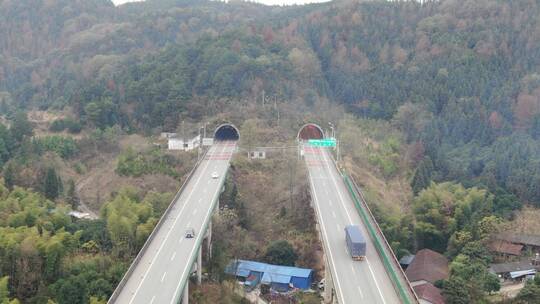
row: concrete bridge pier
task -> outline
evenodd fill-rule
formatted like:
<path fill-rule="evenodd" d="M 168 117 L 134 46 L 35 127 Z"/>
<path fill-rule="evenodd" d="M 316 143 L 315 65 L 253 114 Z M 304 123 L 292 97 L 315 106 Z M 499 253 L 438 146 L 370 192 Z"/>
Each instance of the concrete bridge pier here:
<path fill-rule="evenodd" d="M 202 248 L 199 248 L 198 252 L 197 263 L 197 284 L 200 285 L 201 285 L 202 279 Z"/>
<path fill-rule="evenodd" d="M 210 221 L 209 224 L 207 231 L 206 237 L 207 243 L 207 261 L 209 261 L 212 257 L 212 221 Z M 217 209 L 219 209 L 218 207 Z"/>
<path fill-rule="evenodd" d="M 328 261 L 325 257 L 326 262 L 325 269 L 325 279 L 324 290 L 323 295 L 324 303 L 337 303 L 337 300 L 335 299 L 334 292 L 334 285 L 332 277 L 330 270 L 330 267 L 328 263 Z"/>
<path fill-rule="evenodd" d="M 189 304 L 189 280 L 190 279 L 186 280 L 186 281 L 184 289 L 183 294 L 182 304 Z"/>

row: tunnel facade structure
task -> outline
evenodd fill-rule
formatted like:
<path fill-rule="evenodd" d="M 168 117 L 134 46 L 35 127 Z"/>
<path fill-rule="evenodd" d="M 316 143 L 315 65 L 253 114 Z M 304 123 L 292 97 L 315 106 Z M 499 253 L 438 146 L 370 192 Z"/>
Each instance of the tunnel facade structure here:
<path fill-rule="evenodd" d="M 297 136 L 297 140 L 300 141 L 306 141 L 310 139 L 323 139 L 324 137 L 324 132 L 321 127 L 316 124 L 312 123 L 308 123 L 308 124 L 303 125 L 300 129 Z"/>
<path fill-rule="evenodd" d="M 230 123 L 223 123 L 216 128 L 214 134 L 214 140 L 217 141 L 238 141 L 240 137 L 240 135 L 239 131 L 237 127 Z"/>

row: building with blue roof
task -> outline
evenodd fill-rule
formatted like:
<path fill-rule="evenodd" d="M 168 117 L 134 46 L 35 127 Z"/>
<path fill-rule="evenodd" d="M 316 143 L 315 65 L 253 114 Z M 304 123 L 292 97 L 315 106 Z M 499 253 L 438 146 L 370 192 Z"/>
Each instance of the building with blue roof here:
<path fill-rule="evenodd" d="M 270 285 L 272 289 L 279 291 L 287 291 L 292 288 L 305 289 L 309 289 L 313 280 L 313 270 L 309 269 L 295 267 L 275 265 L 253 261 L 241 260 L 237 260 L 231 262 L 225 269 L 225 273 L 244 279 L 246 286 L 254 287 L 260 282 L 261 284 Z"/>

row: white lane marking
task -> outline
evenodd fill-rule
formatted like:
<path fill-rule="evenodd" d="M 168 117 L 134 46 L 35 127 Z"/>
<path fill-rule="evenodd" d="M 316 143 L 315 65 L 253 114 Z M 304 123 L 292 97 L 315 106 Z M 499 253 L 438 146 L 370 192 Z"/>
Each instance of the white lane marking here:
<path fill-rule="evenodd" d="M 353 266 L 351 267 L 353 271 L 355 278 L 357 282 L 359 281 L 359 277 L 358 275 L 357 268 L 353 267 L 357 264 L 353 264 Z M 364 298 L 363 292 L 362 292 L 360 284 L 359 286 L 358 284 L 357 288 L 360 294 L 361 298 Z"/>
<path fill-rule="evenodd" d="M 147 276 L 150 271 L 160 252 L 166 243 L 167 241 L 162 241 L 160 246 L 157 252 L 151 262 L 142 278 L 139 283 L 129 302 L 129 304 L 133 303 L 134 300 Z M 175 226 L 183 211 L 185 207 L 188 203 L 195 189 L 203 175 L 204 174 L 200 174 L 195 184 L 184 203 L 173 224 L 173 228 Z M 210 162 L 206 160 L 205 168 L 200 172 L 205 172 Z M 173 229 L 169 229 L 165 237 L 165 240 L 168 238 Z"/>
<path fill-rule="evenodd" d="M 358 271 L 357 273 L 355 266 L 354 268 L 354 264 L 353 267 L 351 267 L 354 273 L 354 277 L 358 283 L 359 280 L 360 282 L 358 275 Z M 363 300 L 364 296 L 364 293 L 362 292 L 362 288 L 359 284 L 358 286 L 355 287 L 358 288 L 358 292 L 360 293 L 360 296 Z"/>
<path fill-rule="evenodd" d="M 332 214 L 333 218 L 336 218 L 336 214 L 332 209 Z"/>
<path fill-rule="evenodd" d="M 311 171 L 310 173 L 308 169 L 308 174 L 312 191 L 314 195 L 315 205 L 317 209 L 320 220 L 322 225 L 320 225 L 322 231 L 325 237 L 325 240 L 329 240 L 327 235 L 325 226 L 324 222 L 319 205 L 318 204 L 318 199 L 313 182 L 311 175 Z M 340 298 L 343 302 L 343 294 L 338 275 L 337 277 L 336 275 L 335 280 L 337 284 L 338 296 L 338 301 Z M 328 250 L 330 257 L 330 262 L 332 265 L 333 269 L 336 269 L 334 262 L 334 260 L 330 246 L 330 245 L 326 244 L 328 248 Z"/>
<path fill-rule="evenodd" d="M 337 193 L 340 199 L 340 202 L 347 215 L 348 221 L 349 219 L 349 224 L 352 224 L 352 220 L 347 208 L 346 207 L 344 203 L 345 201 L 338 186 L 333 173 L 332 172 L 332 167 L 331 169 L 326 158 L 326 152 L 325 150 L 320 153 L 322 154 L 326 164 L 326 166 L 328 169 L 329 174 L 334 185 Z"/>
<path fill-rule="evenodd" d="M 173 261 L 176 255 L 176 250 L 171 257 L 171 259 L 169 260 Z"/>
<path fill-rule="evenodd" d="M 161 282 L 164 282 L 164 278 L 166 277 L 167 272 L 164 272 L 164 273 L 161 279 Z"/>
<path fill-rule="evenodd" d="M 179 288 L 182 287 L 179 283 L 176 289 L 170 302 L 171 304 L 175 304 L 175 298 L 179 291 Z M 207 221 L 213 209 L 214 208 L 209 208 L 204 220 L 203 223 Z M 187 265 L 190 263 L 186 263 L 186 265 L 183 270 L 181 278 L 185 275 L 186 271 L 190 265 Z M 196 237 L 195 244 L 197 244 L 200 237 L 204 235 L 203 233 L 199 233 Z M 216 191 L 212 197 L 214 197 L 219 194 L 219 192 L 221 187 L 217 187 Z M 197 249 L 194 245 L 193 248 L 189 256 L 193 256 L 194 251 Z"/>
<path fill-rule="evenodd" d="M 380 296 L 383 301 L 383 303 L 386 303 L 382 294 L 381 290 L 379 286 L 376 278 L 368 260 L 366 255 L 365 259 L 367 263 L 368 267 L 373 278 L 378 291 L 379 291 Z"/>
<path fill-rule="evenodd" d="M 331 200 L 328 200 L 330 206 L 334 205 L 333 204 Z"/>
<path fill-rule="evenodd" d="M 361 298 L 364 298 L 364 296 L 361 290 L 361 287 L 359 286 L 357 286 L 357 288 L 361 296 Z"/>
<path fill-rule="evenodd" d="M 194 216 L 197 212 L 197 209 L 195 209 L 192 213 Z"/>
<path fill-rule="evenodd" d="M 190 220 L 186 225 L 188 228 L 190 226 L 191 222 Z"/>
<path fill-rule="evenodd" d="M 152 304 L 154 302 L 155 298 L 155 296 L 153 296 L 150 302 L 150 304 Z"/>
<path fill-rule="evenodd" d="M 326 162 L 326 166 L 333 182 L 336 188 L 337 193 L 340 198 L 340 202 L 342 206 L 346 213 L 350 223 L 352 224 L 352 220 L 348 211 L 344 203 L 345 202 L 341 194 L 340 188 L 338 186 L 333 173 L 332 169 L 328 164 L 329 162 L 327 161 L 326 154 L 326 150 L 321 153 Z M 380 296 L 384 304 L 385 303 L 386 304 L 386 302 L 383 296 L 380 288 L 376 278 L 372 269 L 369 262 L 366 256 L 366 261 L 370 270 L 372 276 Z"/>

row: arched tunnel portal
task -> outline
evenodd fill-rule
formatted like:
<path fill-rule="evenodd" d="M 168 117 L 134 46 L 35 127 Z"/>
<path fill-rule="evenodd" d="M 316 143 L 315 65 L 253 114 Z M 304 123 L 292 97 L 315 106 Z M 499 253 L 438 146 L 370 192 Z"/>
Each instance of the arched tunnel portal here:
<path fill-rule="evenodd" d="M 323 139 L 324 137 L 324 133 L 321 127 L 316 124 L 310 123 L 308 123 L 301 127 L 298 133 L 297 138 L 299 141 L 303 141 L 311 139 Z"/>
<path fill-rule="evenodd" d="M 217 141 L 235 141 L 239 140 L 240 134 L 238 128 L 236 128 L 233 124 L 227 123 L 225 123 L 220 125 L 215 129 L 214 136 L 214 140 Z"/>

